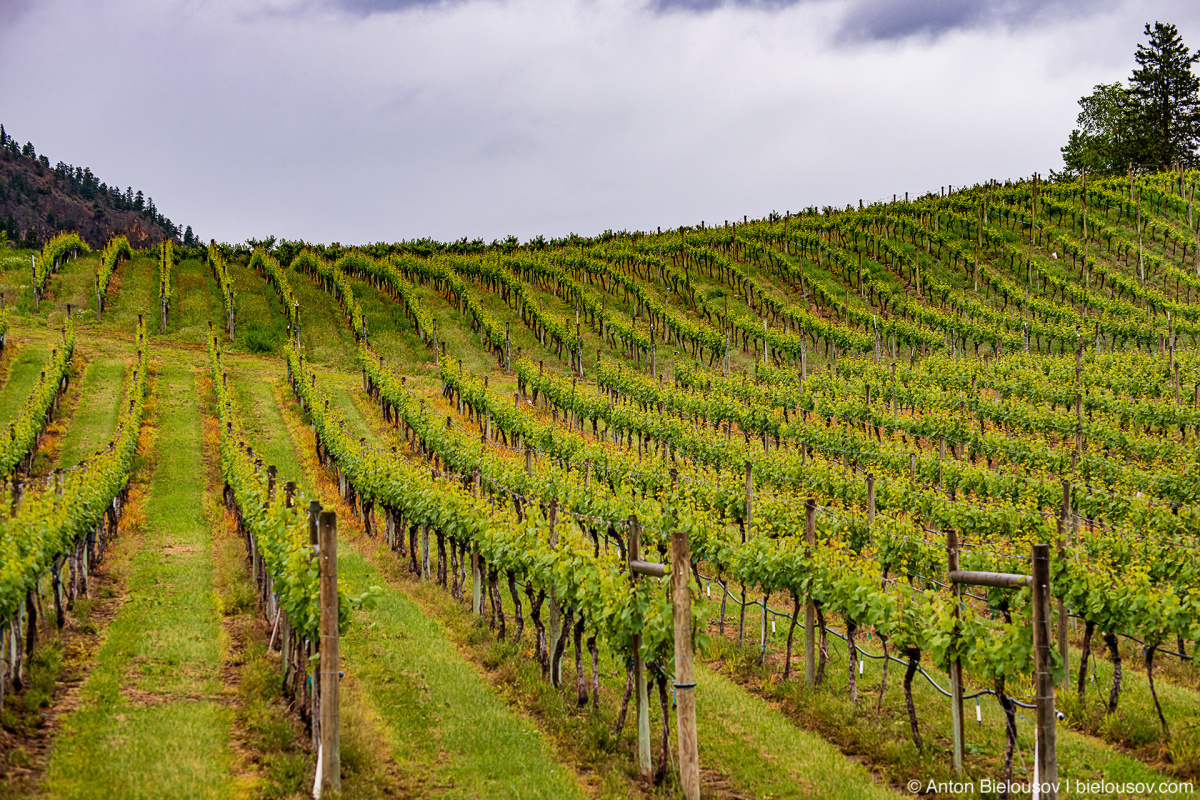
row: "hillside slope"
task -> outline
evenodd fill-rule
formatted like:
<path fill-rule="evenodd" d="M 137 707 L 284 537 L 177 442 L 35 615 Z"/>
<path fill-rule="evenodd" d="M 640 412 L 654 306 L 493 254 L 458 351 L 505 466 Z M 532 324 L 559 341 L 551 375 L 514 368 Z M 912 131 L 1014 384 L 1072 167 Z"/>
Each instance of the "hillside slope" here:
<path fill-rule="evenodd" d="M 123 191 L 103 183 L 86 168 L 76 168 L 62 162 L 51 168 L 47 156 L 38 156 L 32 145 L 20 146 L 0 128 L 0 225 L 8 234 L 8 238 L 34 248 L 54 233 L 66 230 L 75 230 L 93 247 L 100 247 L 114 234 L 124 233 L 135 248 L 143 248 L 169 237 L 183 239 L 182 228 L 157 211 L 152 200 L 147 201 L 141 192 Z"/>

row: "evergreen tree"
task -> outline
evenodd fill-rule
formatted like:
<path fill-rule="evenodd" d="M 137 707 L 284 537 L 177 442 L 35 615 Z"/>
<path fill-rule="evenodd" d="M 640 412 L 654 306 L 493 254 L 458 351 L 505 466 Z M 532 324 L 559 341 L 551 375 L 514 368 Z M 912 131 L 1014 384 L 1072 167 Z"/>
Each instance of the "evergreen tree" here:
<path fill-rule="evenodd" d="M 1147 22 L 1144 32 L 1150 40 L 1146 45 L 1139 44 L 1135 56 L 1138 66 L 1132 74 L 1130 92 L 1138 113 L 1143 150 L 1139 164 L 1146 168 L 1166 168 L 1176 164 L 1194 166 L 1197 162 L 1197 144 L 1200 140 L 1200 79 L 1192 73 L 1192 65 L 1200 61 L 1200 51 L 1192 54 L 1182 40 L 1175 25 L 1156 22 L 1153 28 Z"/>
<path fill-rule="evenodd" d="M 1149 41 L 1138 46 L 1134 56 L 1137 63 L 1128 87 L 1121 83 L 1096 85 L 1092 94 L 1081 98 L 1077 126 L 1061 151 L 1069 174 L 1078 174 L 1082 169 L 1092 173 L 1121 173 L 1129 166 L 1140 171 L 1155 170 L 1178 165 L 1193 167 L 1200 164 L 1196 147 L 1200 142 L 1200 79 L 1192 73 L 1192 65 L 1200 61 L 1200 51 L 1193 55 L 1184 44 L 1175 25 L 1156 22 L 1152 28 L 1148 22 L 1143 30 Z"/>

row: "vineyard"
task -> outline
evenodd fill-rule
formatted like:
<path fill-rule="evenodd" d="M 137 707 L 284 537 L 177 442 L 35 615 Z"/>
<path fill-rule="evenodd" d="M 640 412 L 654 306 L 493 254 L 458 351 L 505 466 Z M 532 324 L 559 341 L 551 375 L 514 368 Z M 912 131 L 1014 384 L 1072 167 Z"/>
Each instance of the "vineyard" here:
<path fill-rule="evenodd" d="M 121 236 L 94 253 L 73 233 L 0 258 L 0 410 L 9 422 L 0 457 L 0 781 L 12 797 L 742 797 L 1029 796 L 1031 781 L 1057 780 L 1059 798 L 1191 795 L 1200 774 L 1200 324 L 1200 173 L 1167 172 L 1134 178 L 998 182 L 873 203 L 565 240 L 312 246 L 290 242 L 135 249 Z"/>

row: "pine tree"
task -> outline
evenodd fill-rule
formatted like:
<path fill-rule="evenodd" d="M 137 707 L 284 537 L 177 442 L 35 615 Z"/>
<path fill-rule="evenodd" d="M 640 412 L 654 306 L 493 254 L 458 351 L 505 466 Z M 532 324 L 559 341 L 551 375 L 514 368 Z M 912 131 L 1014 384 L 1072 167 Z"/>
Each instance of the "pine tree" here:
<path fill-rule="evenodd" d="M 1192 64 L 1200 62 L 1200 50 L 1193 55 L 1183 42 L 1175 25 L 1155 22 L 1153 29 L 1147 22 L 1144 32 L 1149 38 L 1148 44 L 1139 44 L 1135 56 L 1137 64 L 1130 81 L 1130 94 L 1138 113 L 1141 144 L 1141 167 L 1146 168 L 1165 168 L 1177 164 L 1191 167 L 1197 164 L 1197 145 L 1200 141 L 1200 79 L 1192 73 Z"/>
<path fill-rule="evenodd" d="M 1148 22 L 1143 30 L 1149 42 L 1138 45 L 1135 55 L 1136 66 L 1128 87 L 1121 83 L 1096 85 L 1092 94 L 1081 98 L 1077 126 L 1062 149 L 1067 174 L 1078 174 L 1085 169 L 1090 173 L 1123 173 L 1130 166 L 1139 171 L 1151 171 L 1178 165 L 1194 167 L 1200 164 L 1196 147 L 1200 144 L 1200 79 L 1192 73 L 1192 65 L 1200 61 L 1200 51 L 1192 55 L 1182 40 L 1175 25 L 1156 22 L 1152 28 Z"/>

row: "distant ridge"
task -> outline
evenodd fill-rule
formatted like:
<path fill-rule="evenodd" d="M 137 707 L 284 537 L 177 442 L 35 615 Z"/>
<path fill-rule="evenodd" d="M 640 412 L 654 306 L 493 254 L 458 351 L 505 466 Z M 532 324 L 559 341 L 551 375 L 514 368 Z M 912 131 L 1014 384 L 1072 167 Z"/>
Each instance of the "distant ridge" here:
<path fill-rule="evenodd" d="M 101 247 L 113 234 L 125 234 L 134 248 L 142 248 L 168 238 L 187 244 L 196 242 L 191 229 L 176 225 L 156 208 L 153 201 L 141 192 L 107 185 L 96 177 L 89 168 L 78 168 L 60 161 L 53 167 L 46 155 L 39 156 L 31 143 L 20 145 L 0 124 L 0 225 L 10 240 L 22 246 L 37 248 L 49 237 L 61 231 L 76 231 L 92 248 Z"/>

